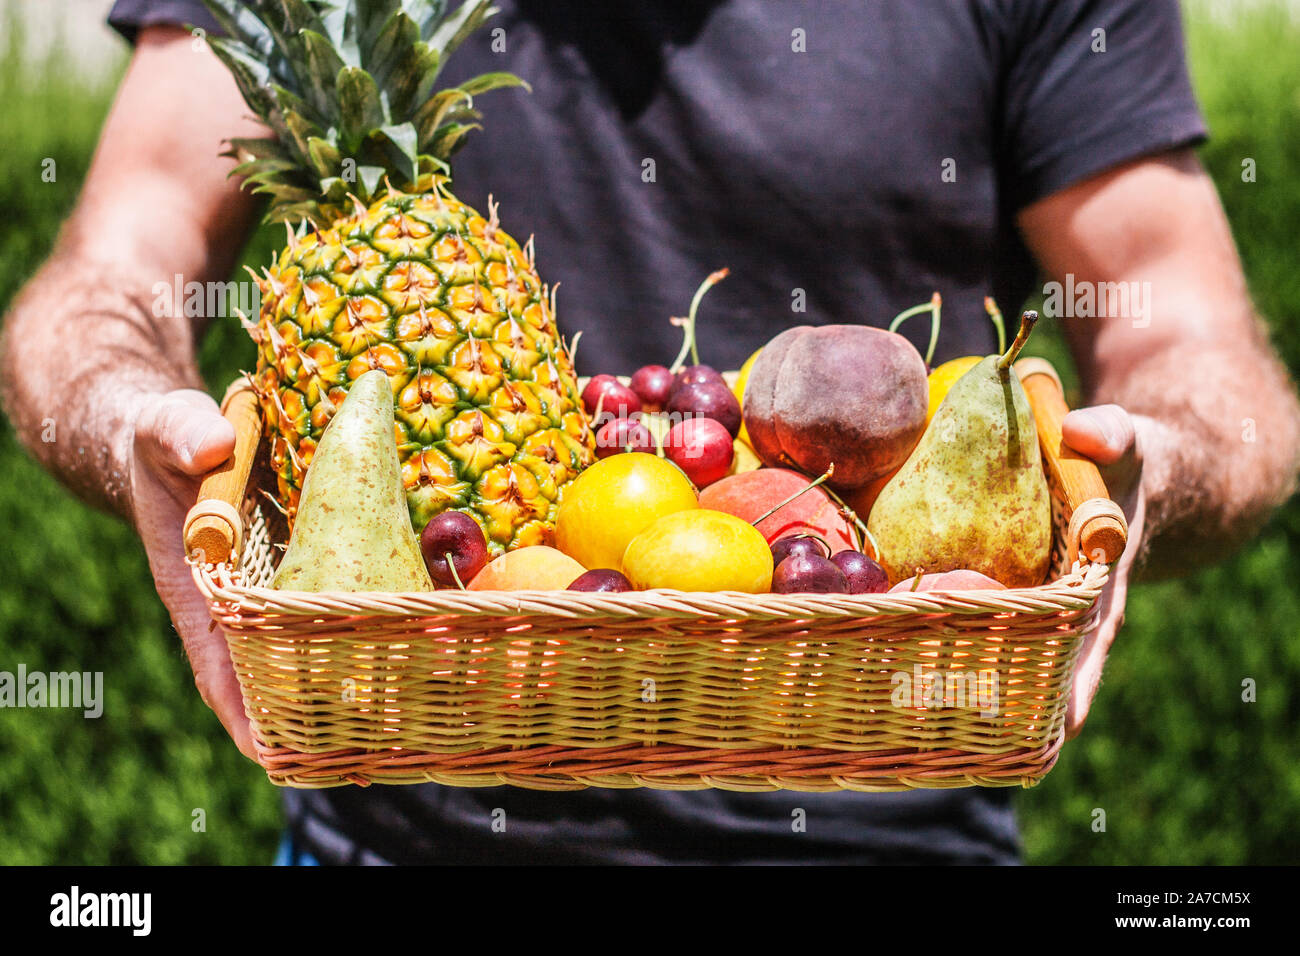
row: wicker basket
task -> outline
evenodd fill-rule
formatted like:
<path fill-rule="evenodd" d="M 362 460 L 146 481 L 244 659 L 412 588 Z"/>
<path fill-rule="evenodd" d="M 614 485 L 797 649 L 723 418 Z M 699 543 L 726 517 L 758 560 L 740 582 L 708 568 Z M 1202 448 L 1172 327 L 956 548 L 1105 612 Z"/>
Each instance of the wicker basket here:
<path fill-rule="evenodd" d="M 653 591 L 612 594 L 564 592 L 296 593 L 268 589 L 284 535 L 282 523 L 247 477 L 256 440 L 256 405 L 235 391 L 226 404 L 241 437 L 235 461 L 207 481 L 186 539 L 204 522 L 232 529 L 235 559 L 213 564 L 192 558 L 193 576 L 224 632 L 254 730 L 259 761 L 276 784 L 310 788 L 377 782 L 571 789 L 586 787 L 819 791 L 1033 785 L 1053 766 L 1061 746 L 1071 677 L 1081 638 L 1096 622 L 1097 601 L 1109 575 L 1102 555 L 1080 562 L 1082 526 L 1113 521 L 1114 504 L 1073 494 L 1048 437 L 1043 440 L 1054 492 L 1055 543 L 1051 584 L 1019 590 L 848 596 Z M 1037 404 L 1040 434 L 1052 421 Z"/>

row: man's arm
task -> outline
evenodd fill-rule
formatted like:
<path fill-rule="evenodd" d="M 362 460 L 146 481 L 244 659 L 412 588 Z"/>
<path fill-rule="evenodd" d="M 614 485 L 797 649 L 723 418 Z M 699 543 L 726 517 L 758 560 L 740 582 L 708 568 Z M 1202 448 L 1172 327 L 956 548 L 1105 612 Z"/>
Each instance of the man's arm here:
<path fill-rule="evenodd" d="M 20 296 L 7 320 L 3 344 L 3 398 L 21 439 L 43 464 L 84 498 L 132 519 L 144 545 L 157 590 L 184 644 L 200 693 L 245 755 L 254 756 L 251 731 L 222 633 L 215 630 L 186 565 L 181 539 L 184 516 L 196 498 L 200 476 L 226 459 L 234 448 L 234 431 L 202 388 L 192 351 L 202 323 L 153 309 L 156 283 L 223 281 L 229 274 L 253 217 L 256 203 L 226 178 L 231 162 L 218 156 L 223 138 L 264 134 L 250 119 L 232 79 L 211 51 L 177 28 L 142 30 L 132 62 L 104 128 L 81 198 L 47 263 Z M 55 441 L 42 441 L 45 422 L 52 420 Z"/>
<path fill-rule="evenodd" d="M 180 274 L 185 282 L 225 280 L 236 259 L 255 213 L 255 202 L 226 177 L 232 162 L 218 156 L 224 137 L 264 135 L 248 114 L 231 78 L 212 52 L 177 27 L 144 30 L 107 122 L 79 201 L 47 262 L 18 298 L 6 320 L 3 344 L 3 399 L 19 436 L 36 457 L 83 498 L 131 518 L 129 466 L 132 425 L 149 397 L 182 388 L 202 388 L 194 360 L 194 339 L 200 329 L 183 316 L 154 315 L 154 285 Z M 42 435 L 52 421 L 55 441 L 42 441 Z"/>
<path fill-rule="evenodd" d="M 1069 272 L 1075 285 L 1127 282 L 1152 291 L 1143 317 L 1061 318 L 1082 376 L 1088 404 L 1113 403 L 1128 411 L 1136 428 L 1145 502 L 1141 548 L 1134 566 L 1143 577 L 1169 575 L 1220 560 L 1256 532 L 1271 512 L 1293 492 L 1300 453 L 1300 410 L 1293 385 L 1253 311 L 1232 237 L 1215 188 L 1194 154 L 1189 150 L 1131 163 L 1045 198 L 1022 211 L 1019 222 L 1028 245 L 1049 278 L 1064 283 Z M 1104 435 L 1088 436 L 1086 421 L 1076 417 L 1066 438 L 1083 451 L 1104 444 Z M 1103 425 L 1120 420 L 1103 415 L 1094 417 Z"/>

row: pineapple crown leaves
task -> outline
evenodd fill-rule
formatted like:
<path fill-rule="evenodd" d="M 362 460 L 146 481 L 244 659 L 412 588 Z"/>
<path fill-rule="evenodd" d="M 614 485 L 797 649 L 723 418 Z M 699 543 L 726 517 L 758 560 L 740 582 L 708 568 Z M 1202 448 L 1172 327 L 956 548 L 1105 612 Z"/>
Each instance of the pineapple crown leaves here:
<path fill-rule="evenodd" d="M 472 103 L 478 94 L 505 87 L 529 85 L 506 71 L 482 74 L 454 87 L 435 89 L 438 76 L 449 55 L 496 12 L 488 0 L 466 0 L 450 11 L 447 0 L 202 0 L 227 35 L 208 40 L 215 53 L 230 70 L 248 106 L 272 129 L 272 139 L 232 138 L 228 154 L 240 161 L 230 175 L 246 177 L 246 187 L 272 197 L 266 218 L 326 224 L 352 210 L 354 198 L 367 205 L 391 182 L 409 188 L 428 175 L 449 175 L 448 159 L 482 117 Z"/>

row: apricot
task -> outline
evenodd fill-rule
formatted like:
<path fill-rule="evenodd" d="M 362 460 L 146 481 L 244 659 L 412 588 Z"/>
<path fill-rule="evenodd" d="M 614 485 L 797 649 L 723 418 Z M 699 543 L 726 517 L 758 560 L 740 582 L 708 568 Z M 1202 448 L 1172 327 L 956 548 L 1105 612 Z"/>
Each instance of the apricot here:
<path fill-rule="evenodd" d="M 788 465 L 813 475 L 823 474 L 833 462 L 836 470 L 828 483 L 839 489 L 857 489 L 900 467 L 918 442 L 925 428 L 929 394 L 925 363 L 914 347 L 903 336 L 881 329 L 856 325 L 831 325 L 818 327 L 802 326 L 783 331 L 762 349 L 748 373 L 742 419 L 754 450 L 767 465 Z"/>
<path fill-rule="evenodd" d="M 494 590 L 564 590 L 587 570 L 572 558 L 557 549 L 541 545 L 520 548 L 500 555 L 485 566 L 467 585 L 467 590 L 475 591 Z"/>
<path fill-rule="evenodd" d="M 730 514 L 751 523 L 784 500 L 808 485 L 811 479 L 790 469 L 778 468 L 762 468 L 723 478 L 704 489 L 700 495 L 700 506 Z M 856 547 L 851 524 L 841 513 L 838 505 L 820 488 L 812 488 L 759 523 L 758 530 L 769 543 L 787 535 L 809 533 L 820 535 L 830 544 L 832 553 Z"/>

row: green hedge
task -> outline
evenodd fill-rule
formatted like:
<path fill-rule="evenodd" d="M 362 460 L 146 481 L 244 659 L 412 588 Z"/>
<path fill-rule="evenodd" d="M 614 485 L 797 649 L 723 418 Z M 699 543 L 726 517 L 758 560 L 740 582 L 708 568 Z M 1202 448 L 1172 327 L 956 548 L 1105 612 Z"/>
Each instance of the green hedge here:
<path fill-rule="evenodd" d="M 0 431 L 0 525 L 10 541 L 0 554 L 0 669 L 91 670 L 105 673 L 106 709 L 97 721 L 59 710 L 0 711 L 0 863 L 260 863 L 271 858 L 280 822 L 277 794 L 259 770 L 237 754 L 198 697 L 178 642 L 152 589 L 145 559 L 128 528 L 77 503 L 21 453 L 7 424 Z M 1300 855 L 1300 773 L 1294 740 L 1298 717 L 1291 688 L 1300 683 L 1300 596 L 1300 505 L 1292 502 L 1247 552 L 1190 579 L 1137 589 L 1090 725 L 1041 786 L 1019 797 L 1028 860 L 1043 863 L 1191 863 L 1294 862 Z M 1203 153 L 1228 207 L 1255 296 L 1292 370 L 1300 368 L 1300 281 L 1293 237 L 1300 204 L 1300 60 L 1280 53 L 1300 47 L 1300 29 L 1266 7 L 1234 25 L 1188 24 L 1195 79 L 1215 137 Z M 59 69 L 20 70 L 21 32 L 5 25 L 8 44 L 0 64 L 0 142 L 7 162 L 0 195 L 0 312 L 47 253 L 83 177 L 111 91 L 83 88 Z M 208 337 L 201 356 L 205 377 L 216 392 L 252 354 L 233 320 Z M 263 232 L 249 248 L 248 262 L 266 263 L 275 235 Z M 1249 156 L 1257 163 L 1258 182 L 1242 183 L 1241 161 Z M 1258 703 L 1241 702 L 1241 680 L 1258 682 Z M 41 163 L 56 158 L 57 181 L 41 182 Z M 1092 831 L 1095 808 L 1106 810 L 1107 831 Z M 1037 346 L 1060 361 L 1060 344 L 1049 339 Z M 203 809 L 207 828 L 195 832 L 194 810 Z"/>

